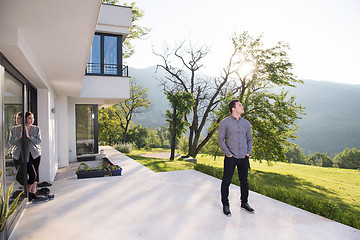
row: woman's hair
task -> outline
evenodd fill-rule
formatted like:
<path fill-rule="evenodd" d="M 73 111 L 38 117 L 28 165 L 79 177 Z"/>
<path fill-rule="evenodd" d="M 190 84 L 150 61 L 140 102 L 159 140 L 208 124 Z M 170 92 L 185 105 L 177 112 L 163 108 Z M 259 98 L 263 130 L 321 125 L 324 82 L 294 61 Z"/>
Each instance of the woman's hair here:
<path fill-rule="evenodd" d="M 23 116 L 22 112 L 16 112 L 18 113 L 14 114 L 13 119 L 15 126 L 17 123 L 17 118 L 20 117 L 22 118 L 22 114 Z"/>
<path fill-rule="evenodd" d="M 23 117 L 23 112 L 19 112 L 14 115 L 14 121 L 16 125 L 16 121 L 18 117 L 22 117 L 21 118 Z M 31 112 L 29 111 L 28 110 L 25 114 L 25 118 L 26 118 L 32 115 L 33 116 L 35 115 Z"/>
<path fill-rule="evenodd" d="M 27 111 L 25 115 L 25 118 L 30 117 L 28 116 L 33 115 L 34 117 L 34 114 L 32 112 L 28 111 Z"/>

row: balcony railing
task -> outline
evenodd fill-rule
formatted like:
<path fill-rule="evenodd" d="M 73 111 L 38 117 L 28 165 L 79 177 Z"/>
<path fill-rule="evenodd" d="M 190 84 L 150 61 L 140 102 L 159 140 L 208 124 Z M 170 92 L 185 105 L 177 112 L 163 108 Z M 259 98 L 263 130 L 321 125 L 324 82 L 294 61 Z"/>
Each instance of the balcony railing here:
<path fill-rule="evenodd" d="M 103 65 L 99 63 L 88 63 L 87 66 L 85 73 L 87 75 L 95 75 L 108 76 L 112 76 L 129 77 L 128 72 L 128 67 L 127 65 L 109 64 L 103 64 Z"/>

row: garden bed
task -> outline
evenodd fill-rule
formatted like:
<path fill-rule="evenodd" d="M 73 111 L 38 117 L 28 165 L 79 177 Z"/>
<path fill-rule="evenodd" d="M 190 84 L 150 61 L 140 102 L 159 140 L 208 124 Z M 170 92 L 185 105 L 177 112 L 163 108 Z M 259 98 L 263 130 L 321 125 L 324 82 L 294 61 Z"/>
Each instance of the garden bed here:
<path fill-rule="evenodd" d="M 90 166 L 86 163 L 81 163 L 76 172 L 77 177 L 78 179 L 87 178 L 104 177 L 105 175 L 114 176 L 121 176 L 122 172 L 122 168 L 118 165 L 113 164 L 109 159 L 105 158 L 103 158 L 101 164 L 95 167 L 91 166 Z"/>

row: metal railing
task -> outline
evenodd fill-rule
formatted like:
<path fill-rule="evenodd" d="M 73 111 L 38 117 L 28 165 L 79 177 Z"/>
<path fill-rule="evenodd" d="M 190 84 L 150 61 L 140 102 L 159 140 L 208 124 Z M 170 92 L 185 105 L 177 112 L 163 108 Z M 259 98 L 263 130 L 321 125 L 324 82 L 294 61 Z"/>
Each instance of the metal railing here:
<path fill-rule="evenodd" d="M 95 75 L 112 76 L 129 77 L 128 72 L 128 67 L 127 65 L 109 64 L 103 64 L 103 65 L 99 63 L 88 63 L 85 72 L 86 75 Z"/>

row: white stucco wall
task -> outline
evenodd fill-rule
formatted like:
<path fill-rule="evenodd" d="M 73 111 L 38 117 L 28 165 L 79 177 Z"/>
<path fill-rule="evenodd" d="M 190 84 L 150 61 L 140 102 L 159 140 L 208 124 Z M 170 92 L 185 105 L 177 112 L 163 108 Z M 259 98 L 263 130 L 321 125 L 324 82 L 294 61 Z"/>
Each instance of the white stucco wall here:
<path fill-rule="evenodd" d="M 38 116 L 36 116 L 38 120 L 38 125 L 41 130 L 42 143 L 41 141 L 42 152 L 41 163 L 40 162 L 39 175 L 40 181 L 53 181 L 56 175 L 58 168 L 57 162 L 56 147 L 56 139 L 55 118 L 55 114 L 50 110 L 54 108 L 54 98 L 48 89 L 37 89 L 38 107 Z"/>
<path fill-rule="evenodd" d="M 61 168 L 69 166 L 69 146 L 68 121 L 68 97 L 65 95 L 58 95 L 56 99 L 56 105 L 55 109 L 56 113 L 56 126 L 57 138 L 58 160 L 58 167 Z"/>
<path fill-rule="evenodd" d="M 113 99 L 117 99 L 117 103 L 130 97 L 130 78 L 126 77 L 121 77 L 101 76 L 97 76 L 85 75 L 80 94 L 80 97 L 83 98 Z"/>
<path fill-rule="evenodd" d="M 100 11 L 99 16 L 96 27 L 96 31 L 99 32 L 116 34 L 120 34 L 124 36 L 123 40 L 124 42 L 125 38 L 129 33 L 132 22 L 131 23 L 132 17 L 131 18 L 132 9 L 128 7 L 114 6 L 110 5 L 102 4 Z"/>

